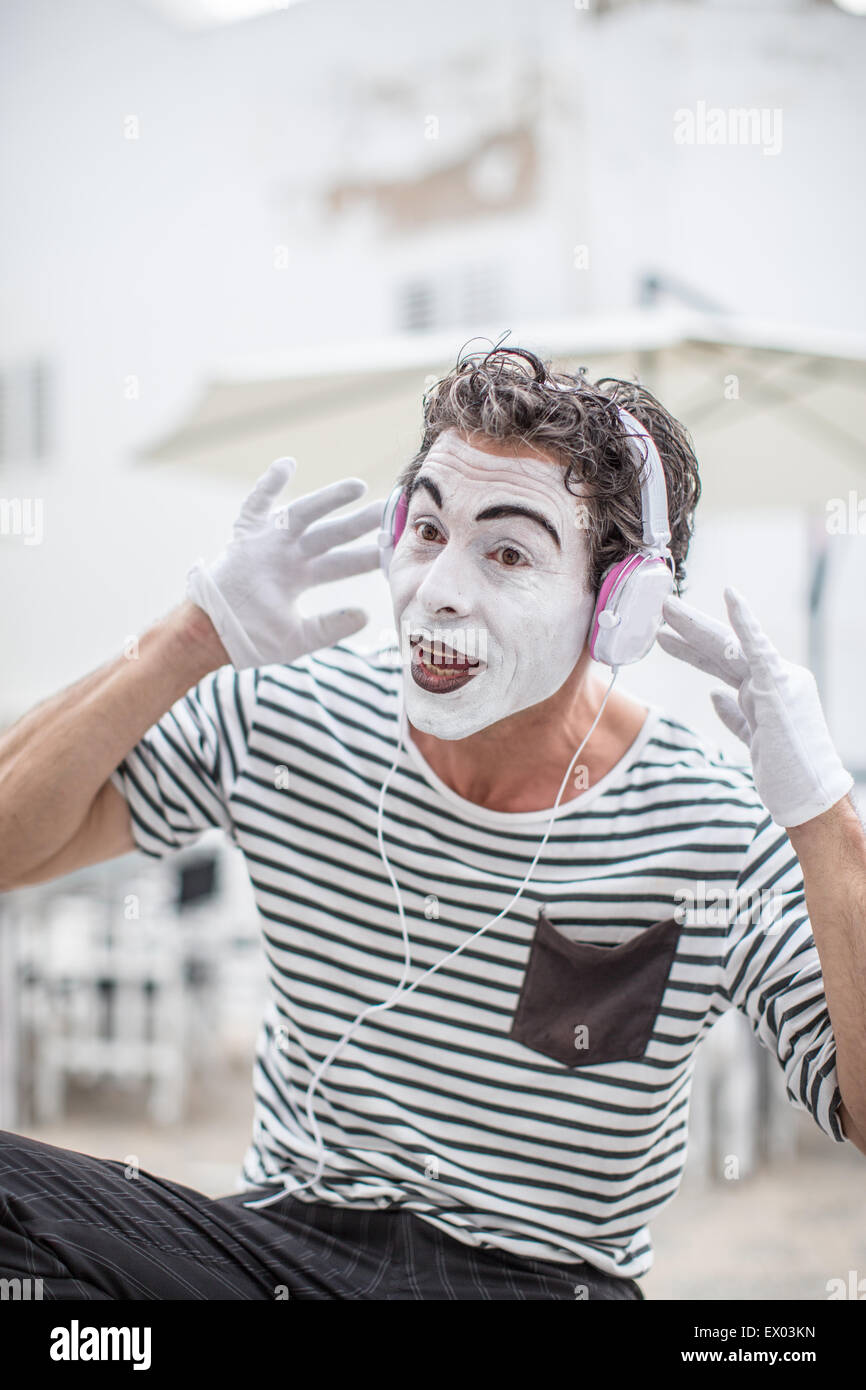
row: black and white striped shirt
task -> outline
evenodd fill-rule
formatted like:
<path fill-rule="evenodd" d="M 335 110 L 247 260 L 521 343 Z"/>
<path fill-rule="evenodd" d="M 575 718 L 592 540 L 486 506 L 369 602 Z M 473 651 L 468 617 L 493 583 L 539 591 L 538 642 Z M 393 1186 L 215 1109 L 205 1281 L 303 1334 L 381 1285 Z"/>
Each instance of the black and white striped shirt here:
<path fill-rule="evenodd" d="M 648 1224 L 677 1191 L 685 1159 L 689 1096 L 696 1047 L 727 1008 L 738 1007 L 783 1068 L 789 1099 L 842 1143 L 833 1035 L 798 860 L 757 796 L 752 777 L 654 704 L 637 738 L 614 769 L 572 801 L 564 800 L 530 884 L 506 916 L 391 1009 L 368 1017 L 325 1073 L 314 1095 L 315 1114 L 328 1154 L 321 1180 L 298 1198 L 409 1210 L 463 1242 L 551 1261 L 589 1261 L 609 1273 L 639 1278 L 653 1263 Z M 136 841 L 143 853 L 160 858 L 219 825 L 244 854 L 261 918 L 270 985 L 254 1066 L 255 1119 L 238 1187 L 313 1175 L 305 1094 L 314 1070 L 365 1006 L 386 1000 L 401 978 L 405 950 L 395 898 L 377 847 L 377 801 L 404 723 L 396 652 L 362 654 L 340 644 L 297 662 L 237 672 L 229 665 L 205 677 L 148 732 L 111 777 L 130 805 Z M 440 781 L 406 737 L 385 803 L 384 835 L 390 862 L 401 891 L 412 950 L 411 982 L 502 910 L 524 877 L 550 818 L 549 812 L 500 813 L 466 802 Z M 614 951 L 681 909 L 702 882 L 713 912 L 695 911 L 682 922 L 645 1049 L 594 1065 L 567 1064 L 510 1036 L 541 908 L 563 938 Z M 784 895 L 770 930 L 753 907 L 769 893 Z M 600 996 L 595 1013 L 604 1018 L 617 1002 Z"/>

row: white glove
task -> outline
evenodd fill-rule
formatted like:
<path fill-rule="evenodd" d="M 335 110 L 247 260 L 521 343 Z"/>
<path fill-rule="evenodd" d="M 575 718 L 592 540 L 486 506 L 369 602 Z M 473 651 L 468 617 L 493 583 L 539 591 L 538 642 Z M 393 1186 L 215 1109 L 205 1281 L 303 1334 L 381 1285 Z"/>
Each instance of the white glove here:
<path fill-rule="evenodd" d="M 309 524 L 367 491 L 364 481 L 350 478 L 330 484 L 270 513 L 270 505 L 296 471 L 293 457 L 275 460 L 250 491 L 234 524 L 232 539 L 217 560 L 208 567 L 201 558 L 187 573 L 186 595 L 209 616 L 236 670 L 273 663 L 286 664 L 307 653 L 332 644 L 362 629 L 369 617 L 361 608 L 344 609 L 304 618 L 296 607 L 299 596 L 312 586 L 372 570 L 379 565 L 378 545 L 333 549 L 364 534 L 380 524 L 384 503 L 375 501 L 335 520 Z"/>
<path fill-rule="evenodd" d="M 825 812 L 853 789 L 854 781 L 841 762 L 830 738 L 813 674 L 808 669 L 783 660 L 761 628 L 741 594 L 728 587 L 723 591 L 733 630 L 672 596 L 663 602 L 663 618 L 681 637 L 661 629 L 656 639 L 664 651 L 724 681 L 738 692 L 736 699 L 726 691 L 711 691 L 711 700 L 722 722 L 749 747 L 756 790 L 776 824 L 784 828 L 796 826 Z"/>

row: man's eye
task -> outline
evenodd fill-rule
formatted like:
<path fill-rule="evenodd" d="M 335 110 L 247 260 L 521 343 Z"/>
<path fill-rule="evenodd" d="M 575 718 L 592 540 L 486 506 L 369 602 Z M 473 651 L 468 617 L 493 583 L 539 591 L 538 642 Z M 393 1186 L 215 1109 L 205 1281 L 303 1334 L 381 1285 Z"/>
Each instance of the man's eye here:
<path fill-rule="evenodd" d="M 500 560 L 507 566 L 512 567 L 520 563 L 522 557 L 521 553 L 515 547 L 505 546 L 500 552 Z"/>
<path fill-rule="evenodd" d="M 416 533 L 420 539 L 427 541 L 434 541 L 440 534 L 437 526 L 433 523 L 429 521 L 422 521 L 416 528 Z"/>

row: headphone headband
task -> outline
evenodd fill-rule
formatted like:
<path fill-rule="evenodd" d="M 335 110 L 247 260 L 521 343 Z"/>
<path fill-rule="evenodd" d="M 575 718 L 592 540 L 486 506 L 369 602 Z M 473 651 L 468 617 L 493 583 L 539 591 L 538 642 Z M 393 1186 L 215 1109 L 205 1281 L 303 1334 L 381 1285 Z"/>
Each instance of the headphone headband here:
<path fill-rule="evenodd" d="M 663 467 L 653 438 L 641 423 L 628 412 L 618 405 L 617 410 L 627 434 L 627 442 L 639 471 L 644 548 L 667 559 L 672 559 L 669 548 L 670 536 L 667 491 Z M 643 448 L 638 440 L 645 441 Z"/>

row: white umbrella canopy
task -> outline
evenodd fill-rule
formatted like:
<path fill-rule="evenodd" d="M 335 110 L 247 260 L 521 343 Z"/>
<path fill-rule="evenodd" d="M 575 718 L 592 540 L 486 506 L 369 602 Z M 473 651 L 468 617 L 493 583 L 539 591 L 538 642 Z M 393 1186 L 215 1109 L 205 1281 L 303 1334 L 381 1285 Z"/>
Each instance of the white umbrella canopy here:
<path fill-rule="evenodd" d="M 866 339 L 648 311 L 629 315 L 529 327 L 504 339 L 504 346 L 526 345 L 564 371 L 586 366 L 591 376 L 640 378 L 690 430 L 701 466 L 703 513 L 785 505 L 824 510 L 833 498 L 845 499 L 866 482 Z M 364 477 L 372 495 L 383 495 L 420 444 L 423 390 L 452 366 L 462 345 L 473 351 L 493 344 L 456 333 L 393 338 L 375 343 L 335 345 L 276 361 L 233 364 L 214 375 L 185 419 L 168 435 L 139 453 L 140 461 L 253 483 L 274 457 L 295 455 L 303 492 L 348 475 Z"/>
<path fill-rule="evenodd" d="M 824 512 L 829 501 L 866 486 L 866 349 L 862 358 L 739 343 L 734 339 L 715 341 L 693 339 L 660 353 L 650 387 L 688 428 L 695 443 L 702 478 L 702 512 L 785 506 Z M 862 345 L 843 344 L 849 354 Z"/>
<path fill-rule="evenodd" d="M 371 494 L 389 490 L 401 466 L 417 449 L 421 436 L 421 400 L 426 373 L 415 368 L 382 372 L 337 373 L 273 380 L 213 381 L 206 387 L 198 404 L 176 432 L 141 455 L 149 461 L 253 482 L 274 458 L 291 454 L 297 459 L 299 488 L 305 492 L 346 476 L 360 476 L 368 482 Z"/>

